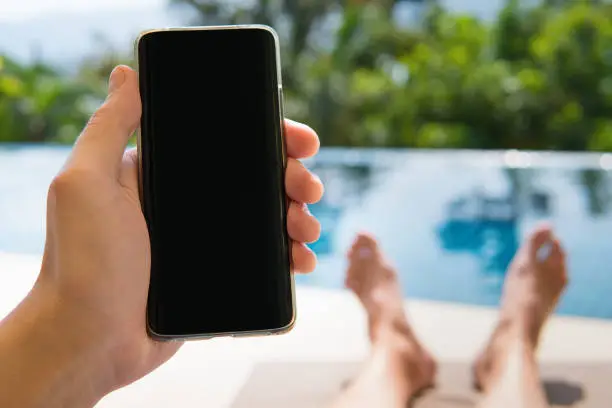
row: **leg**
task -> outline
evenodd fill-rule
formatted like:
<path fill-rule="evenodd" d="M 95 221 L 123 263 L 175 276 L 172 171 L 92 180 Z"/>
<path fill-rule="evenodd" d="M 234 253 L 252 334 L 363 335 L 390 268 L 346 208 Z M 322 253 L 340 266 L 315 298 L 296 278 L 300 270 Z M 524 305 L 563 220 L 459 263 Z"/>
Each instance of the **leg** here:
<path fill-rule="evenodd" d="M 367 314 L 371 347 L 371 354 L 361 372 L 334 404 L 334 408 L 368 408 L 372 407 L 387 408 L 405 408 L 415 395 L 433 384 L 436 367 L 432 358 L 418 342 L 405 316 L 400 288 L 395 271 L 388 264 L 379 250 L 376 242 L 369 236 L 361 234 L 356 239 L 348 255 L 349 263 L 346 280 L 346 285 L 357 295 Z"/>
<path fill-rule="evenodd" d="M 509 269 L 504 286 L 499 323 L 490 340 L 488 345 L 476 362 L 474 370 L 476 384 L 483 390 L 484 396 L 480 406 L 484 408 L 545 408 L 549 406 L 539 377 L 536 352 L 541 330 L 549 315 L 555 307 L 567 281 L 564 254 L 559 244 L 548 227 L 543 226 L 536 229 L 516 255 Z M 542 255 L 542 250 L 547 248 L 549 253 Z"/>

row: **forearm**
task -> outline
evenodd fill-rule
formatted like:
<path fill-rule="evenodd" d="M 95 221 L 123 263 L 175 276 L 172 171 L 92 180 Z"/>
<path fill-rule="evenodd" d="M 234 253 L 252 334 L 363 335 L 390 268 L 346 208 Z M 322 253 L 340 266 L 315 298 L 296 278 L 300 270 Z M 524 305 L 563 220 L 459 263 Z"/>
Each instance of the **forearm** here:
<path fill-rule="evenodd" d="M 41 407 L 49 408 L 62 407 L 70 408 L 93 407 L 102 396 L 100 384 L 94 383 L 93 371 L 96 366 L 96 357 L 90 350 L 94 350 L 86 340 L 70 335 L 69 321 L 57 311 L 57 301 L 35 289 L 4 321 L 0 322 L 0 407 L 36 408 Z"/>

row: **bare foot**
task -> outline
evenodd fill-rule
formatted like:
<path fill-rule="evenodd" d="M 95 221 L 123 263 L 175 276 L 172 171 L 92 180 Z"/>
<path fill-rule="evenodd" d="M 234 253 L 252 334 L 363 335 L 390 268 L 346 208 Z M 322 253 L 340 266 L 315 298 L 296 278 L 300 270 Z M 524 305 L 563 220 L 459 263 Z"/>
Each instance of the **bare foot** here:
<path fill-rule="evenodd" d="M 565 255 L 559 243 L 548 226 L 540 226 L 535 230 L 517 253 L 509 268 L 504 285 L 499 322 L 487 346 L 477 359 L 474 367 L 475 385 L 485 391 L 495 379 L 509 348 L 518 341 L 526 348 L 527 352 L 534 353 L 537 347 L 541 330 L 549 316 L 555 308 L 567 282 Z"/>
<path fill-rule="evenodd" d="M 348 255 L 349 264 L 346 275 L 346 286 L 356 294 L 364 307 L 368 316 L 369 332 L 373 348 L 380 347 L 386 349 L 393 354 L 393 358 L 398 360 L 402 363 L 403 371 L 417 391 L 431 387 L 434 383 L 436 368 L 435 362 L 431 355 L 421 346 L 407 320 L 404 312 L 401 291 L 396 272 L 384 258 L 375 240 L 367 234 L 358 234 Z"/>

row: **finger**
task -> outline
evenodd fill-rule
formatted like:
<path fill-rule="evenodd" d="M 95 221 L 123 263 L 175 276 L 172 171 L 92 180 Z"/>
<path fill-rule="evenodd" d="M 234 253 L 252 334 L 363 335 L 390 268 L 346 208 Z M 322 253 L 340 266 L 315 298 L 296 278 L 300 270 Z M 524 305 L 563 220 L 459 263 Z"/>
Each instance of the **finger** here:
<path fill-rule="evenodd" d="M 122 162 L 121 169 L 118 180 L 120 184 L 132 191 L 138 192 L 138 153 L 136 147 L 128 150 L 124 153 Z"/>
<path fill-rule="evenodd" d="M 319 138 L 316 132 L 308 126 L 304 124 L 287 119 L 285 119 L 286 143 L 288 157 L 299 158 L 305 158 L 314 156 L 318 152 L 320 144 Z"/>
<path fill-rule="evenodd" d="M 316 256 L 313 251 L 304 244 L 297 242 L 293 242 L 292 247 L 292 252 L 294 272 L 299 273 L 309 273 L 315 270 L 317 261 Z"/>
<path fill-rule="evenodd" d="M 72 160 L 88 167 L 95 166 L 97 170 L 109 172 L 117 172 L 129 139 L 139 124 L 141 113 L 141 104 L 138 86 L 137 74 L 127 66 L 118 66 L 112 71 L 109 83 L 109 93 L 105 102 L 92 116 L 89 122 L 76 142 L 71 159 Z"/>
<path fill-rule="evenodd" d="M 286 175 L 286 194 L 294 201 L 312 204 L 318 202 L 322 197 L 324 188 L 320 179 L 315 175 L 305 168 L 303 164 L 297 160 L 293 159 L 289 159 L 287 164 Z"/>
<path fill-rule="evenodd" d="M 290 205 L 288 212 L 287 228 L 290 236 L 293 241 L 311 243 L 319 239 L 321 227 L 319 221 L 310 214 L 306 205 L 302 203 L 292 202 Z"/>

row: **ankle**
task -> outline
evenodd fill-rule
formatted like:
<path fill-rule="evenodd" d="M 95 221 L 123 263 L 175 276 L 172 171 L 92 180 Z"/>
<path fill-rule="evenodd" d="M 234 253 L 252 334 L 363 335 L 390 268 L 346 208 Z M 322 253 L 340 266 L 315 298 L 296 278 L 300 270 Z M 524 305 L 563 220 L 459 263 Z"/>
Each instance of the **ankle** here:
<path fill-rule="evenodd" d="M 536 349 L 532 341 L 519 326 L 510 325 L 504 326 L 500 324 L 501 329 L 494 335 L 492 340 L 476 362 L 475 371 L 477 385 L 482 391 L 487 392 L 490 388 L 496 384 L 499 379 L 508 368 L 508 365 L 514 362 L 522 363 L 528 361 L 535 361 L 536 357 Z"/>
<path fill-rule="evenodd" d="M 386 342 L 388 341 L 392 342 L 403 341 L 414 338 L 414 334 L 403 314 L 396 313 L 382 314 L 382 313 L 376 316 L 370 316 L 369 323 L 369 329 L 373 343 L 379 341 Z"/>
<path fill-rule="evenodd" d="M 534 316 L 526 316 L 523 318 L 519 318 L 512 316 L 502 316 L 493 335 L 493 342 L 510 343 L 519 343 L 524 347 L 531 350 L 535 350 L 537 347 L 539 342 L 540 326 L 537 322 Z"/>

